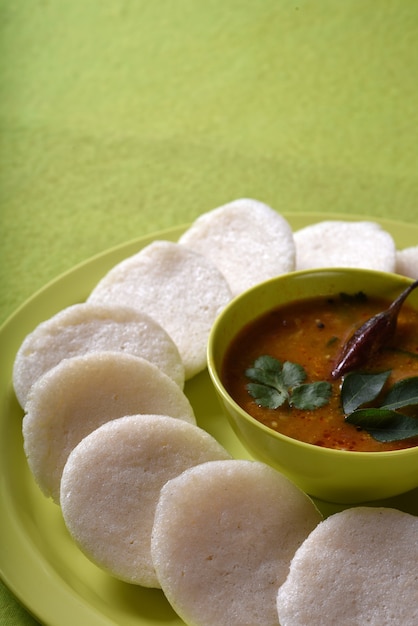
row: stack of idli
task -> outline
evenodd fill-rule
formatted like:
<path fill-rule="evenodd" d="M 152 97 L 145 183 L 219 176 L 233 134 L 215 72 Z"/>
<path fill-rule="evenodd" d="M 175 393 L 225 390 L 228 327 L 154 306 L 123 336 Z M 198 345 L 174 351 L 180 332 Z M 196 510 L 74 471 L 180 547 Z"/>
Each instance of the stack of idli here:
<path fill-rule="evenodd" d="M 13 369 L 13 382 L 16 396 L 24 409 L 31 386 L 45 373 L 64 359 L 93 352 L 108 351 L 116 351 L 144 358 L 152 362 L 168 375 L 182 388 L 184 384 L 184 365 L 175 343 L 164 329 L 152 318 L 141 311 L 115 304 L 98 305 L 90 303 L 78 303 L 64 309 L 41 323 L 30 333 L 26 336 L 17 353 Z"/>
<path fill-rule="evenodd" d="M 225 276 L 234 296 L 265 280 L 291 271 L 335 267 L 351 267 L 398 273 L 414 278 L 418 277 L 418 247 L 414 246 L 398 251 L 393 236 L 378 223 L 367 220 L 323 220 L 293 231 L 285 218 L 263 202 L 248 198 L 241 198 L 201 214 L 179 239 L 179 243 L 201 254 L 213 262 Z"/>
<path fill-rule="evenodd" d="M 184 621 L 195 626 L 272 626 L 278 624 L 276 605 L 277 590 L 287 576 L 290 561 L 296 550 L 322 519 L 321 515 L 309 498 L 283 475 L 265 464 L 256 461 L 232 460 L 209 462 L 190 468 L 163 486 L 157 506 L 151 541 L 151 554 L 158 579 L 169 602 Z"/>
<path fill-rule="evenodd" d="M 306 227 L 294 232 L 294 238 L 296 249 L 296 270 L 330 267 L 351 267 L 378 270 L 388 272 L 395 272 L 396 260 L 396 248 L 392 236 L 377 223 L 368 221 L 357 221 L 327 220 Z"/>
<path fill-rule="evenodd" d="M 90 293 L 87 302 L 71 306 L 40 324 L 24 341 L 16 357 L 13 373 L 14 388 L 20 404 L 25 407 L 30 388 L 39 377 L 63 359 L 93 351 L 121 351 L 150 360 L 183 387 L 185 381 L 205 369 L 207 341 L 214 320 L 233 297 L 262 281 L 295 270 L 325 267 L 359 267 L 399 273 L 413 277 L 417 275 L 417 246 L 397 251 L 392 236 L 375 222 L 331 220 L 322 221 L 293 232 L 286 219 L 267 204 L 250 198 L 242 198 L 203 213 L 186 229 L 177 242 L 161 240 L 154 241 L 135 254 L 117 264 L 107 272 Z"/>
<path fill-rule="evenodd" d="M 400 274 L 414 279 L 418 279 L 418 245 L 397 250 L 396 255 L 396 272 Z"/>
<path fill-rule="evenodd" d="M 184 364 L 186 381 L 206 368 L 207 341 L 212 326 L 217 316 L 233 297 L 257 283 L 272 277 L 295 269 L 295 247 L 292 230 L 286 219 L 266 204 L 252 199 L 240 199 L 202 214 L 183 234 L 177 242 L 161 240 L 154 241 L 135 254 L 119 263 L 107 273 L 91 292 L 87 302 L 105 305 L 113 302 L 135 308 L 149 315 L 164 328 L 176 344 Z"/>
<path fill-rule="evenodd" d="M 355 507 L 331 516 L 316 527 L 296 552 L 291 562 L 289 573 L 285 582 L 279 589 L 277 600 L 278 617 L 281 626 L 318 626 L 340 624 L 347 626 L 415 626 L 418 622 L 418 517 L 390 508 Z"/>
<path fill-rule="evenodd" d="M 114 576 L 127 582 L 148 587 L 161 587 L 151 557 L 151 535 L 154 519 L 155 510 L 161 489 L 166 482 L 188 468 L 207 461 L 230 459 L 230 455 L 212 436 L 195 425 L 168 416 L 140 414 L 127 416 L 108 422 L 83 439 L 70 454 L 64 468 L 61 484 L 60 502 L 65 523 L 73 538 L 90 559 Z M 167 533 L 173 532 L 168 524 Z"/>
<path fill-rule="evenodd" d="M 30 391 L 23 420 L 24 447 L 30 469 L 44 494 L 58 502 L 61 476 L 67 457 L 74 447 L 88 434 L 103 424 L 115 418 L 133 414 L 163 414 L 195 424 L 194 411 L 186 395 L 174 381 L 155 365 L 145 359 L 120 352 L 94 352 L 65 359 L 49 370 L 35 382 Z"/>
<path fill-rule="evenodd" d="M 176 344 L 184 364 L 186 380 L 190 378 L 201 371 L 206 367 L 206 346 L 210 330 L 218 314 L 231 299 L 232 295 L 226 279 L 214 264 L 201 255 L 174 242 L 159 240 L 150 244 L 137 253 L 118 264 L 109 271 L 92 291 L 88 299 L 89 303 L 104 304 L 115 302 L 132 307 L 144 312 L 157 321 L 167 332 Z"/>
<path fill-rule="evenodd" d="M 234 296 L 263 281 L 295 269 L 295 245 L 291 228 L 287 220 L 270 206 L 254 199 L 243 198 L 234 201 L 202 214 L 184 233 L 179 239 L 179 243 L 199 253 L 212 261 L 226 278 Z"/>

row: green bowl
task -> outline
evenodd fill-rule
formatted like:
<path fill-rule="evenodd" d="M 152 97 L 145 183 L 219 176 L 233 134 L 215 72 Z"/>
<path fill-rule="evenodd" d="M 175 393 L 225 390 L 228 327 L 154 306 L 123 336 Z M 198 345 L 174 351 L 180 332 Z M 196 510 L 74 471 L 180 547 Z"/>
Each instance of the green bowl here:
<path fill-rule="evenodd" d="M 265 426 L 252 417 L 235 402 L 223 386 L 220 373 L 225 353 L 234 336 L 251 321 L 275 307 L 303 298 L 325 295 L 334 295 L 339 292 L 354 293 L 360 290 L 371 296 L 379 296 L 392 300 L 412 282 L 409 278 L 382 272 L 349 268 L 300 271 L 283 275 L 258 285 L 235 298 L 221 313 L 213 326 L 208 343 L 208 367 L 210 376 L 227 417 L 238 438 L 253 457 L 272 466 L 284 474 L 311 496 L 330 502 L 341 503 L 357 503 L 382 499 L 397 495 L 418 487 L 418 447 L 388 452 L 359 452 L 330 449 L 302 442 L 283 435 Z M 407 303 L 418 309 L 418 290 L 411 292 Z"/>

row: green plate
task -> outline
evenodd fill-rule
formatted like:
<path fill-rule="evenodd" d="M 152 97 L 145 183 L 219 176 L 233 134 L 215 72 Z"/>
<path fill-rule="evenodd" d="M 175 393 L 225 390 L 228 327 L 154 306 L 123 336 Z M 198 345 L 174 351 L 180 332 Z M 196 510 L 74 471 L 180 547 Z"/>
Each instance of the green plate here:
<path fill-rule="evenodd" d="M 36 325 L 65 307 L 84 300 L 98 281 L 113 265 L 157 239 L 177 240 L 186 227 L 179 227 L 127 243 L 91 259 L 58 278 L 39 291 L 10 317 L 0 329 L 0 351 L 2 362 L 0 373 L 0 465 L 1 487 L 0 496 L 2 549 L 0 553 L 0 570 L 4 581 L 32 614 L 42 623 L 52 626 L 73 626 L 77 623 L 93 626 L 150 626 L 179 626 L 183 623 L 171 608 L 160 590 L 147 589 L 120 582 L 101 571 L 84 556 L 70 538 L 65 528 L 59 507 L 43 496 L 33 480 L 27 466 L 22 444 L 21 423 L 23 415 L 14 394 L 11 379 L 12 368 L 16 352 L 24 338 Z M 211 433 L 237 458 L 249 458 L 222 415 L 206 370 L 187 383 L 185 390 L 194 408 L 198 424 Z M 418 244 L 418 227 L 391 221 L 374 219 L 393 235 L 399 249 Z M 360 217 L 323 214 L 299 214 L 287 217 L 294 230 L 323 219 L 365 219 Z M 382 503 L 418 515 L 418 490 Z M 317 504 L 326 516 L 344 507 L 323 503 Z"/>

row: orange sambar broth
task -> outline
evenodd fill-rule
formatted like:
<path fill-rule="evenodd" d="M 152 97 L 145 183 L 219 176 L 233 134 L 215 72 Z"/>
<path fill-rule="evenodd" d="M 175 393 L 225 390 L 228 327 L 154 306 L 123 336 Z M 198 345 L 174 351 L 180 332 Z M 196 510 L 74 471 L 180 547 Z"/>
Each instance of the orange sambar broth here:
<path fill-rule="evenodd" d="M 341 406 L 341 379 L 333 382 L 330 373 L 342 346 L 355 330 L 373 315 L 386 309 L 390 303 L 382 299 L 368 298 L 362 294 L 351 296 L 340 294 L 333 297 L 322 297 L 300 300 L 268 312 L 244 328 L 234 339 L 225 356 L 222 371 L 222 378 L 227 391 L 241 407 L 256 419 L 271 428 L 290 437 L 319 446 L 356 451 L 383 451 L 400 449 L 418 445 L 418 437 L 396 442 L 384 443 L 379 442 L 366 432 L 345 421 Z M 332 383 L 333 389 L 330 402 L 325 406 L 311 411 L 290 408 L 287 402 L 281 407 L 274 410 L 258 406 L 245 387 L 249 381 L 245 374 L 246 369 L 253 366 L 255 359 L 263 355 L 270 355 L 282 362 L 289 361 L 302 365 L 308 374 L 305 382 L 326 380 Z M 360 370 L 374 373 L 392 369 L 384 391 L 397 380 L 418 374 L 418 312 L 404 303 L 398 318 L 397 330 L 393 341 Z"/>

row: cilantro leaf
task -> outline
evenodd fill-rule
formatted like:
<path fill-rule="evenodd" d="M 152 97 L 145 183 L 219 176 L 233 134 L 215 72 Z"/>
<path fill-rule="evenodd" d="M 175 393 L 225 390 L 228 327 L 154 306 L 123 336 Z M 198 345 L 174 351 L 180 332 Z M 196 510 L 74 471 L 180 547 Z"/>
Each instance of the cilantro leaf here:
<path fill-rule="evenodd" d="M 300 409 L 311 410 L 322 406 L 328 402 L 332 387 L 330 383 L 324 382 L 302 384 L 306 377 L 306 372 L 301 365 L 287 361 L 283 364 L 277 359 L 268 355 L 264 355 L 256 359 L 253 366 L 247 369 L 245 374 L 252 382 L 247 384 L 246 389 L 255 400 L 259 406 L 274 409 L 278 408 L 288 401 L 289 405 Z"/>
<path fill-rule="evenodd" d="M 282 370 L 282 363 L 278 360 L 268 355 L 264 355 L 256 359 L 253 367 L 247 369 L 245 373 L 248 378 L 254 382 L 247 384 L 247 390 L 260 406 L 272 409 L 280 407 L 288 398 L 288 393 L 285 385 L 283 381 Z"/>
<path fill-rule="evenodd" d="M 255 360 L 253 367 L 247 369 L 245 373 L 247 377 L 256 382 L 274 387 L 277 385 L 282 386 L 283 384 L 281 370 L 282 372 L 282 365 L 280 361 L 268 355 L 263 355 Z"/>
<path fill-rule="evenodd" d="M 301 384 L 293 389 L 290 402 L 296 408 L 301 409 L 312 410 L 326 405 L 329 401 L 332 390 L 332 386 L 330 383 L 323 381 L 306 384 Z"/>
<path fill-rule="evenodd" d="M 346 421 L 362 428 L 371 434 L 373 438 L 381 442 L 391 442 L 406 439 L 418 435 L 418 418 L 410 417 L 392 410 L 371 408 L 373 409 L 360 409 L 355 411 L 346 417 Z"/>
<path fill-rule="evenodd" d="M 306 379 L 306 373 L 304 369 L 301 365 L 287 361 L 283 363 L 282 373 L 283 381 L 286 387 L 291 388 L 297 387 L 299 385 Z"/>
<path fill-rule="evenodd" d="M 270 386 L 256 383 L 249 383 L 246 388 L 250 394 L 255 400 L 259 406 L 271 409 L 276 409 L 283 405 L 288 397 L 287 392 Z"/>
<path fill-rule="evenodd" d="M 371 373 L 352 372 L 346 375 L 341 390 L 341 397 L 344 413 L 349 414 L 361 406 L 374 400 L 379 395 L 391 372 L 391 370 L 379 373 Z"/>
<path fill-rule="evenodd" d="M 404 407 L 418 404 L 418 377 L 409 377 L 399 381 L 393 385 L 385 397 L 381 406 L 383 408 L 393 410 Z"/>

